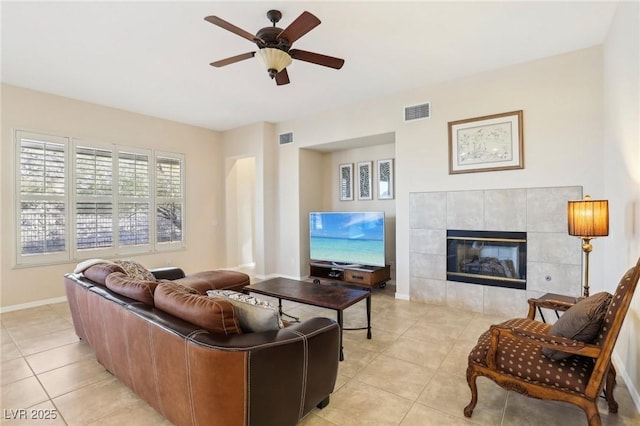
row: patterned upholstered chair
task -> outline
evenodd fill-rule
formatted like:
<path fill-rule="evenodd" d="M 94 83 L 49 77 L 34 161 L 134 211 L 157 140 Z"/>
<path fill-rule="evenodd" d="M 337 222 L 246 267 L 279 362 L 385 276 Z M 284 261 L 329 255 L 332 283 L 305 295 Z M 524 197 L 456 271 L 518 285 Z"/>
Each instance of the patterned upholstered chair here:
<path fill-rule="evenodd" d="M 612 394 L 615 383 L 615 371 L 611 363 L 611 355 L 640 276 L 640 257 L 637 264 L 624 275 L 604 312 L 604 316 L 594 341 L 590 343 L 549 335 L 551 325 L 533 320 L 534 309 L 529 309 L 529 318 L 513 319 L 500 324 L 491 326 L 489 330 L 480 336 L 477 344 L 468 356 L 467 380 L 471 391 L 471 400 L 464 410 L 465 417 L 470 417 L 477 403 L 478 397 L 476 382 L 478 376 L 487 377 L 503 388 L 534 398 L 568 402 L 584 410 L 590 426 L 602 425 L 596 399 L 604 391 L 610 413 L 616 413 L 618 406 Z M 543 348 L 564 352 L 571 355 L 564 359 L 553 361 L 543 354 Z"/>

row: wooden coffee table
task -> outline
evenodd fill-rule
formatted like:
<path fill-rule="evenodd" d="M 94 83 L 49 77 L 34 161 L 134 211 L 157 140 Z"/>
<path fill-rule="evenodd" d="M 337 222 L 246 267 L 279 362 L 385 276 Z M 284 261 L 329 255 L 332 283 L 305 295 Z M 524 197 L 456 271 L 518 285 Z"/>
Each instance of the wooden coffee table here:
<path fill-rule="evenodd" d="M 282 299 L 334 310 L 337 312 L 337 321 L 340 327 L 340 360 L 344 360 L 343 349 L 343 310 L 366 298 L 366 305 L 367 327 L 362 329 L 367 329 L 367 339 L 371 339 L 371 292 L 332 284 L 314 284 L 307 282 L 283 278 L 275 278 L 243 287 L 245 292 L 250 292 L 278 298 L 279 310 L 282 316 Z"/>

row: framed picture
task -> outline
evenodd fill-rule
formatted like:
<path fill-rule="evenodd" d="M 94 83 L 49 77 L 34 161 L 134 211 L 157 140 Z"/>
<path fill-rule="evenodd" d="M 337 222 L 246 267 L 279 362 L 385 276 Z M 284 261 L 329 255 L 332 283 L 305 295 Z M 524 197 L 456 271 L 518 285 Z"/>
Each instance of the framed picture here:
<path fill-rule="evenodd" d="M 523 110 L 456 121 L 448 122 L 449 144 L 449 174 L 518 169 L 524 168 L 523 136 Z"/>
<path fill-rule="evenodd" d="M 366 162 L 361 162 L 357 163 L 358 171 L 358 199 L 363 200 L 372 200 L 372 164 L 371 160 Z"/>
<path fill-rule="evenodd" d="M 384 200 L 385 199 L 393 199 L 394 197 L 393 192 L 394 188 L 393 177 L 393 159 L 387 159 L 383 160 L 377 160 L 377 181 L 378 199 Z"/>
<path fill-rule="evenodd" d="M 341 164 L 339 167 L 339 181 L 340 201 L 349 201 L 353 200 L 353 164 Z"/>

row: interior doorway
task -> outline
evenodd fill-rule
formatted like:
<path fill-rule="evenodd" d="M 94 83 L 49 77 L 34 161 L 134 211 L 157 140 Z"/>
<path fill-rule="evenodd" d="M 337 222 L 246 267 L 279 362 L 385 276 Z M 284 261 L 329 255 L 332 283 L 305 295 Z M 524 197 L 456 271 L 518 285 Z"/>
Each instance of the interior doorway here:
<path fill-rule="evenodd" d="M 247 157 L 242 158 L 229 160 L 226 184 L 226 211 L 227 225 L 226 234 L 227 260 L 228 266 L 241 269 L 255 268 L 255 232 L 256 198 L 255 188 L 256 184 L 256 157 Z"/>

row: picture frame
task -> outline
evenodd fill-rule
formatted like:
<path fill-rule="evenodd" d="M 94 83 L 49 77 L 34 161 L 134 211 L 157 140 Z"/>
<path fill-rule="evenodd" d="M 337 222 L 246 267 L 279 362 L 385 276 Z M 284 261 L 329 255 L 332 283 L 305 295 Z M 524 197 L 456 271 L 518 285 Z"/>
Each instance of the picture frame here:
<path fill-rule="evenodd" d="M 372 161 L 366 161 L 357 163 L 358 179 L 358 200 L 371 200 L 373 196 L 372 195 Z"/>
<path fill-rule="evenodd" d="M 520 169 L 524 169 L 523 114 L 523 110 L 518 110 L 504 113 L 448 122 L 449 146 L 449 174 L 453 174 Z"/>
<path fill-rule="evenodd" d="M 378 199 L 383 200 L 394 199 L 394 187 L 393 164 L 393 159 L 384 159 L 382 160 L 377 160 L 377 195 Z"/>
<path fill-rule="evenodd" d="M 353 166 L 352 162 L 347 164 L 339 164 L 339 185 L 340 201 L 353 201 Z"/>

